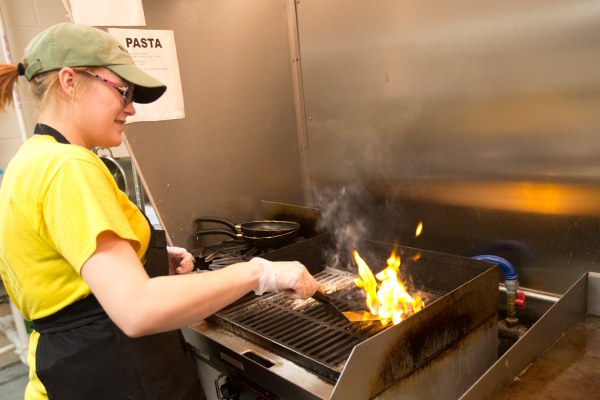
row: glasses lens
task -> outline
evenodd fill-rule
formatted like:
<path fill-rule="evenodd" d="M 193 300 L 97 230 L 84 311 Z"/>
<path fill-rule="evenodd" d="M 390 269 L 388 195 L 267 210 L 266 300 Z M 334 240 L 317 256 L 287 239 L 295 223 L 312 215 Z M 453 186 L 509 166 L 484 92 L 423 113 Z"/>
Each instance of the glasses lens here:
<path fill-rule="evenodd" d="M 125 105 L 127 105 L 131 103 L 133 99 L 134 93 L 135 92 L 131 89 L 128 89 L 125 98 Z"/>

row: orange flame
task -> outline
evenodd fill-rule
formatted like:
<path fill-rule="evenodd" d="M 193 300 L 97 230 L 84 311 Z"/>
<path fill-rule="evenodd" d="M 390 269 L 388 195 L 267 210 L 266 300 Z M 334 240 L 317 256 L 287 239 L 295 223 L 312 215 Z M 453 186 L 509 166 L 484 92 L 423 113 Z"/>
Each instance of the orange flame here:
<path fill-rule="evenodd" d="M 408 316 L 410 305 L 410 310 L 414 313 L 418 312 L 425 304 L 419 296 L 411 297 L 406 291 L 404 284 L 399 280 L 397 276 L 401 262 L 400 257 L 395 255 L 395 248 L 391 256 L 387 261 L 388 267 L 374 277 L 371 270 L 362 258 L 359 256 L 358 252 L 354 251 L 355 260 L 358 266 L 358 272 L 362 279 L 355 279 L 357 286 L 364 289 L 367 295 L 366 303 L 372 314 L 377 315 L 384 326 L 391 321 L 396 325 Z"/>
<path fill-rule="evenodd" d="M 421 234 L 423 226 L 422 222 L 419 222 L 418 227 L 417 225 L 416 233 L 415 237 L 417 237 Z"/>

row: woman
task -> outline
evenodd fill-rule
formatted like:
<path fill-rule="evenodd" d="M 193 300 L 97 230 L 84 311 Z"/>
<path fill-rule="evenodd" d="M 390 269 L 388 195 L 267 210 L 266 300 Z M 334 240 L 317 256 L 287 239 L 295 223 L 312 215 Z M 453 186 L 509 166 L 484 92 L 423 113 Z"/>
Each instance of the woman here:
<path fill-rule="evenodd" d="M 26 390 L 26 399 L 121 399 L 198 399 L 200 389 L 190 355 L 178 329 L 206 317 L 252 290 L 258 293 L 284 290 L 292 297 L 307 298 L 320 287 L 302 265 L 296 262 L 271 262 L 258 258 L 206 274 L 191 274 L 191 255 L 182 249 L 170 249 L 171 260 L 176 262 L 175 276 L 157 276 L 169 269 L 165 239 L 154 232 L 145 217 L 118 188 L 103 162 L 89 150 L 95 147 L 119 146 L 126 117 L 136 113 L 132 102 L 149 103 L 158 99 L 166 90 L 165 86 L 136 67 L 126 50 L 109 34 L 89 26 L 65 23 L 50 28 L 35 37 L 27 47 L 25 59 L 17 66 L 0 65 L 0 111 L 10 105 L 13 84 L 23 75 L 29 82 L 34 95 L 40 100 L 38 122 L 33 135 L 22 147 L 7 168 L 0 192 L 0 272 L 11 298 L 27 319 L 34 321 L 28 357 L 30 382 Z"/>

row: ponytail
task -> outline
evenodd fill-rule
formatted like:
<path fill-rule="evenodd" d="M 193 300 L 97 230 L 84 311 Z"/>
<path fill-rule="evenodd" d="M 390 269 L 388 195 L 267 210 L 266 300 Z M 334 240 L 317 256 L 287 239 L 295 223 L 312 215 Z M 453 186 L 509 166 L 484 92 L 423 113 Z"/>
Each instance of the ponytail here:
<path fill-rule="evenodd" d="M 52 70 L 46 72 L 40 73 L 30 79 L 29 88 L 35 99 L 39 101 L 38 108 L 39 113 L 47 106 L 51 99 L 59 90 L 60 86 L 58 74 L 59 70 Z M 7 108 L 13 103 L 13 88 L 19 77 L 24 75 L 28 65 L 27 60 L 24 58 L 18 65 L 6 64 L 0 64 L 0 112 L 6 112 Z M 92 80 L 86 73 L 81 76 L 81 82 L 75 89 L 76 93 L 74 98 L 77 100 L 88 82 Z M 77 72 L 88 71 L 92 71 L 93 67 L 73 67 L 72 69 Z"/>
<path fill-rule="evenodd" d="M 17 65 L 7 64 L 0 64 L 0 112 L 6 112 L 7 108 L 13 103 L 13 88 L 19 76 L 19 69 Z"/>

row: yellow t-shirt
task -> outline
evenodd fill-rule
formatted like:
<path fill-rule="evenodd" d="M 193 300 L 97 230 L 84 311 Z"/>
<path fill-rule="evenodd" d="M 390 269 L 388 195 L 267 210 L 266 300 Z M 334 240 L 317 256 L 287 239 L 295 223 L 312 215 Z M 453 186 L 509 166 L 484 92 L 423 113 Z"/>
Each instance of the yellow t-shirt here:
<path fill-rule="evenodd" d="M 117 186 L 112 176 L 102 161 L 90 151 L 79 146 L 58 143 L 51 136 L 34 136 L 23 145 L 6 169 L 0 190 L 0 273 L 10 297 L 28 320 L 38 319 L 53 314 L 68 305 L 89 295 L 91 291 L 80 275 L 82 266 L 96 249 L 96 238 L 101 232 L 110 231 L 129 241 L 143 263 L 150 236 L 150 229 L 147 221 L 139 210 Z M 33 374 L 26 398 L 46 398 L 34 394 L 29 390 L 40 384 L 35 375 L 35 348 L 39 336 L 35 331 L 31 338 L 29 359 Z M 46 393 L 43 387 L 38 387 L 37 394 Z"/>

